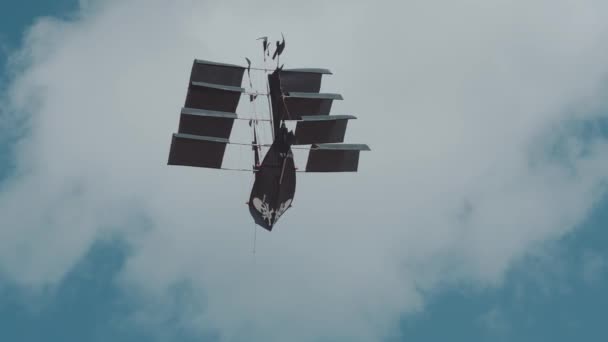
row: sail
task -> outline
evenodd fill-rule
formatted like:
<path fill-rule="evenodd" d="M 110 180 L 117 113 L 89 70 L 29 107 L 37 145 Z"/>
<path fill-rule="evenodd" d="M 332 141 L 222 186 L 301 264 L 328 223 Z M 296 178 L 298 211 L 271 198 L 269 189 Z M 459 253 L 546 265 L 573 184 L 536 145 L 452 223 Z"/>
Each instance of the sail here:
<path fill-rule="evenodd" d="M 321 88 L 321 82 L 323 74 L 332 74 L 329 70 L 325 69 L 311 68 L 302 68 L 298 69 L 283 69 L 280 73 L 281 85 L 283 92 L 306 92 L 319 93 Z"/>
<path fill-rule="evenodd" d="M 295 144 L 299 145 L 306 144 L 331 143 L 339 143 L 344 141 L 348 120 L 352 119 L 356 119 L 356 117 L 349 115 L 333 115 L 329 116 L 302 116 L 300 121 L 297 122 L 295 132 Z"/>
<path fill-rule="evenodd" d="M 240 87 L 242 83 L 245 67 L 231 64 L 220 63 L 196 59 L 195 58 L 191 71 L 190 82 L 200 82 L 236 87 Z"/>
<path fill-rule="evenodd" d="M 240 66 L 199 60 L 195 60 L 193 63 L 186 99 L 185 107 L 190 108 L 235 113 L 242 93 L 245 91 L 241 86 L 245 68 Z"/>
<path fill-rule="evenodd" d="M 188 88 L 185 104 L 185 107 L 190 108 L 216 111 L 231 112 L 236 112 L 237 107 L 240 100 L 241 94 L 245 91 L 243 88 L 230 86 L 219 85 L 203 82 L 191 82 Z"/>
<path fill-rule="evenodd" d="M 368 151 L 370 150 L 368 146 L 364 144 L 320 144 L 316 145 L 313 145 L 310 151 L 305 172 L 354 172 L 358 170 L 359 155 L 360 151 Z"/>
<path fill-rule="evenodd" d="M 224 154 L 228 140 L 226 139 L 186 134 L 177 133 L 173 135 L 170 149 L 168 165 L 174 165 L 211 168 L 221 168 Z"/>
<path fill-rule="evenodd" d="M 202 136 L 214 137 L 228 139 L 230 136 L 233 126 L 234 121 L 237 117 L 236 113 L 221 112 L 190 108 L 182 108 L 179 125 L 178 132 L 188 134 Z"/>
<path fill-rule="evenodd" d="M 302 116 L 323 115 L 329 115 L 334 100 L 343 100 L 343 98 L 340 94 L 326 93 L 314 93 L 294 92 L 284 93 L 284 98 L 286 109 L 288 113 L 288 119 L 293 120 L 299 120 Z"/>
<path fill-rule="evenodd" d="M 326 74 L 330 74 L 329 70 L 323 69 L 298 69 L 284 70 L 278 69 L 268 76 L 273 115 L 273 119 L 275 123 L 275 133 L 278 129 L 278 122 L 282 120 L 300 120 L 302 116 L 325 115 L 329 115 L 334 100 L 342 100 L 343 98 L 340 94 L 326 93 L 319 93 L 321 82 L 321 75 Z"/>

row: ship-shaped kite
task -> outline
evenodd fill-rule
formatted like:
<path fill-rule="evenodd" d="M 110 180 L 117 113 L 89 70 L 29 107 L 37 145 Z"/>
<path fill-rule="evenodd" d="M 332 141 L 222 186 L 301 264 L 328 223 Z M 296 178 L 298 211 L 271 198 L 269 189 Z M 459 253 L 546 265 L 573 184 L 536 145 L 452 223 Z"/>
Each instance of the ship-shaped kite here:
<path fill-rule="evenodd" d="M 303 172 L 357 172 L 360 151 L 368 151 L 369 147 L 364 144 L 343 144 L 348 121 L 356 117 L 349 115 L 329 115 L 333 101 L 343 99 L 340 94 L 320 93 L 322 76 L 332 74 L 329 70 L 314 68 L 286 69 L 278 66 L 278 58 L 284 47 L 284 39 L 277 47 L 273 57 L 277 57 L 277 67 L 273 69 L 252 68 L 248 58 L 248 66 L 243 66 L 199 60 L 194 60 L 191 72 L 185 104 L 181 111 L 178 132 L 173 134 L 170 150 L 168 164 L 185 166 L 224 169 L 223 162 L 227 145 L 232 143 L 230 137 L 235 120 L 243 119 L 248 120 L 252 130 L 252 143 L 247 145 L 252 147 L 255 164 L 251 169 L 242 169 L 254 172 L 255 178 L 248 203 L 249 209 L 255 223 L 270 231 L 293 202 L 296 186 L 296 168 L 291 147 L 309 149 L 307 162 Z M 242 96 L 248 96 L 250 101 L 269 100 L 268 117 L 261 119 L 244 118 L 237 115 L 237 109 Z M 246 70 L 249 78 L 249 85 L 252 86 L 250 72 L 263 72 L 266 89 L 262 92 L 241 87 Z M 272 133 L 272 143 L 265 145 L 258 143 L 259 125 L 268 125 Z M 287 121 L 296 121 L 295 132 L 285 126 Z M 264 59 L 270 57 L 268 45 L 264 39 Z M 269 146 L 260 164 L 261 146 Z"/>

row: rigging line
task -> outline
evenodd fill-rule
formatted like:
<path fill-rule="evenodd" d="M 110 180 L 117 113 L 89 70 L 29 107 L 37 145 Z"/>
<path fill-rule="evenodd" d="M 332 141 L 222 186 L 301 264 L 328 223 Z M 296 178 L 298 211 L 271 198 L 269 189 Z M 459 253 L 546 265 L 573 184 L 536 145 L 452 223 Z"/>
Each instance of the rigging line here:
<path fill-rule="evenodd" d="M 252 170 L 253 175 L 256 173 L 253 170 L 256 166 L 255 156 L 257 155 L 259 146 L 253 146 L 257 143 L 256 134 L 256 129 L 258 117 L 257 112 L 255 105 L 255 99 L 252 100 L 254 101 L 250 101 L 250 108 L 252 111 L 251 115 L 253 116 L 253 121 L 250 121 L 250 126 L 252 129 L 252 133 L 253 137 L 252 141 L 253 159 L 251 165 L 253 165 Z M 256 224 L 254 220 L 253 225 L 254 232 L 252 244 L 253 246 L 252 248 L 253 260 L 255 266 L 255 259 L 256 237 L 256 231 L 255 226 Z M 253 188 L 254 180 L 255 176 L 254 175 L 251 180 L 251 186 L 248 188 Z M 253 82 L 250 74 L 249 73 L 249 80 L 250 86 Z M 248 207 L 252 204 L 248 202 Z M 251 195 L 250 198 L 251 201 Z"/>
<path fill-rule="evenodd" d="M 255 221 L 253 221 L 253 228 L 254 232 L 253 237 L 253 250 L 252 250 L 254 257 L 254 266 L 255 264 L 255 255 L 256 251 L 257 229 L 257 225 Z M 251 185 L 253 188 L 254 178 L 252 178 Z"/>
<path fill-rule="evenodd" d="M 269 72 L 273 71 L 273 69 L 269 69 L 264 67 L 252 67 L 254 66 L 250 67 L 250 70 L 259 71 Z"/>
<path fill-rule="evenodd" d="M 257 105 L 254 100 L 252 104 L 254 110 L 253 115 L 255 117 L 255 121 L 253 127 L 254 141 L 261 142 L 256 138 L 258 138 L 262 137 L 258 133 L 256 129 L 258 126 L 258 121 L 264 120 L 265 119 L 260 119 L 261 115 L 257 109 Z M 261 152 L 263 153 L 262 148 L 258 146 L 255 152 L 259 154 Z M 256 86 L 260 87 L 259 86 L 259 81 L 256 77 Z"/>
<path fill-rule="evenodd" d="M 259 127 L 258 122 L 264 118 L 258 109 L 258 101 L 263 101 L 262 97 L 267 95 L 260 91 L 259 82 L 259 78 L 258 74 L 254 74 L 252 78 L 253 89 L 258 93 L 251 105 L 253 109 L 252 116 L 253 114 L 254 120 L 251 126 L 253 129 L 252 136 L 253 134 L 253 139 L 256 143 L 260 143 L 260 138 Z M 251 149 L 255 152 L 252 158 L 255 159 L 255 155 L 257 152 L 258 156 L 261 151 L 261 147 L 256 147 L 255 149 Z M 252 165 L 255 167 L 255 160 L 254 159 Z"/>
<path fill-rule="evenodd" d="M 257 238 L 257 225 L 254 220 L 253 224 L 254 232 L 253 243 L 253 247 L 254 263 L 255 263 L 256 246 Z"/>
<path fill-rule="evenodd" d="M 270 136 L 268 132 L 268 128 L 266 124 L 264 123 L 268 122 L 271 122 L 270 119 L 266 119 L 264 118 L 259 121 L 263 121 L 260 126 L 261 128 L 261 135 L 263 140 L 259 141 L 259 143 L 268 143 L 268 141 L 272 142 L 272 138 L 269 139 Z M 260 149 L 264 149 L 265 146 L 261 146 Z"/>
<path fill-rule="evenodd" d="M 257 170 L 251 169 L 231 168 L 227 168 L 221 167 L 223 168 L 217 168 L 221 170 L 234 171 L 252 172 L 257 172 Z"/>
<path fill-rule="evenodd" d="M 262 96 L 266 96 L 270 94 L 266 93 L 263 93 L 252 91 L 245 90 L 241 93 L 244 94 L 249 95 Z"/>
<path fill-rule="evenodd" d="M 232 142 L 228 142 L 228 144 L 246 146 L 255 146 L 266 147 L 270 147 L 273 145 L 271 144 L 254 144 L 248 143 Z M 300 150 L 315 150 L 316 148 L 309 147 L 291 146 L 291 149 Z"/>
<path fill-rule="evenodd" d="M 267 100 L 268 102 L 268 106 L 269 120 L 271 124 L 271 131 L 272 139 L 274 142 L 275 137 L 274 136 L 274 121 L 272 109 L 271 98 L 270 93 L 270 89 L 269 84 L 267 76 L 265 82 L 266 83 L 268 95 L 266 95 Z"/>
<path fill-rule="evenodd" d="M 259 147 L 253 145 L 257 143 L 256 134 L 256 130 L 258 118 L 258 112 L 256 107 L 255 98 L 250 100 L 250 107 L 251 111 L 250 115 L 253 116 L 253 121 L 250 121 L 250 126 L 252 129 L 253 140 L 252 141 L 252 151 L 254 152 L 252 158 L 253 159 L 251 164 L 255 169 L 256 163 L 255 159 L 259 152 Z M 252 78 L 250 73 L 248 73 L 249 83 L 252 88 L 254 81 Z"/>
<path fill-rule="evenodd" d="M 259 119 L 256 117 L 248 117 L 250 118 L 242 117 L 233 118 L 236 120 L 244 120 L 249 121 L 253 120 L 258 121 L 269 121 L 271 120 L 265 119 Z"/>
<path fill-rule="evenodd" d="M 259 171 L 255 169 L 247 169 L 229 168 L 216 168 L 220 170 L 221 170 L 245 172 L 252 172 L 254 173 Z M 296 170 L 296 172 L 301 173 L 310 173 L 304 170 Z M 315 173 L 317 172 L 312 172 Z"/>
<path fill-rule="evenodd" d="M 264 118 L 265 114 L 257 110 L 257 102 L 255 105 L 256 110 L 255 112 L 257 133 L 258 143 L 263 143 L 266 139 L 265 128 L 265 124 L 258 125 L 259 122 L 264 122 L 269 120 Z M 265 74 L 261 80 L 258 75 L 256 77 L 256 89 L 260 89 L 261 82 L 265 78 Z M 258 151 L 260 156 L 262 160 L 265 154 L 263 147 L 259 145 Z M 261 97 L 264 97 L 268 96 L 268 93 L 260 93 L 260 98 L 256 98 L 256 100 L 263 100 Z"/>
<path fill-rule="evenodd" d="M 254 118 L 255 116 L 255 121 L 252 126 L 253 128 L 254 141 L 259 142 L 256 136 L 256 128 L 258 124 L 258 121 L 271 121 L 272 117 L 270 111 L 270 119 L 260 119 L 258 116 L 258 112 L 256 106 L 255 101 L 252 101 L 253 113 Z M 256 258 L 255 256 L 256 252 L 257 236 L 257 225 L 255 221 L 253 223 L 254 232 L 253 241 L 253 254 L 254 266 L 256 262 Z M 254 70 L 260 70 L 264 71 L 264 76 L 265 84 L 267 84 L 268 77 L 266 75 L 268 70 L 266 70 L 266 50 L 263 51 L 264 68 L 251 68 Z M 259 155 L 262 151 L 261 144 L 257 144 L 260 146 L 255 146 L 255 151 L 254 158 Z M 255 96 L 265 96 L 269 100 L 270 95 L 270 91 L 267 86 L 267 93 L 265 94 L 260 93 Z M 252 170 L 254 174 L 252 178 L 251 184 L 251 188 L 253 188 L 255 181 L 255 174 L 256 170 Z M 249 73 L 249 79 L 251 85 L 252 83 L 251 76 Z M 262 130 L 264 134 L 265 132 L 264 125 L 262 125 Z M 251 164 L 258 164 L 255 162 L 262 162 L 253 160 L 255 161 Z M 258 167 L 258 165 L 254 165 L 254 169 Z M 262 159 L 264 156 L 262 153 Z M 258 84 L 259 87 L 259 81 Z M 270 101 L 269 104 L 270 107 Z"/>
<path fill-rule="evenodd" d="M 257 109 L 257 105 L 255 101 L 254 100 L 251 104 L 253 108 L 253 113 L 252 113 L 255 119 L 255 121 L 252 126 L 253 126 L 253 130 L 254 140 L 257 143 L 261 142 L 258 140 L 259 136 L 259 135 L 256 129 L 258 126 L 258 121 L 264 120 L 265 119 L 260 119 L 261 114 L 259 113 Z M 254 157 L 255 158 L 256 155 L 259 156 L 261 152 L 263 153 L 261 146 L 257 146 L 255 150 Z M 254 164 L 253 162 L 254 168 L 257 164 L 254 159 Z M 258 85 L 259 86 L 259 82 L 256 82 Z M 262 124 L 262 128 L 264 127 Z M 256 80 L 257 81 L 257 77 Z"/>
<path fill-rule="evenodd" d="M 267 93 L 266 97 L 267 99 L 268 105 L 268 109 L 270 124 L 270 129 L 272 141 L 274 141 L 275 138 L 274 133 L 275 135 L 274 128 L 274 121 L 272 109 L 271 98 L 270 92 L 271 93 L 269 84 L 268 75 L 265 75 L 264 80 L 264 84 L 266 85 Z M 265 66 L 266 68 L 268 61 L 264 60 Z M 270 69 L 266 71 L 270 71 L 275 71 Z"/>

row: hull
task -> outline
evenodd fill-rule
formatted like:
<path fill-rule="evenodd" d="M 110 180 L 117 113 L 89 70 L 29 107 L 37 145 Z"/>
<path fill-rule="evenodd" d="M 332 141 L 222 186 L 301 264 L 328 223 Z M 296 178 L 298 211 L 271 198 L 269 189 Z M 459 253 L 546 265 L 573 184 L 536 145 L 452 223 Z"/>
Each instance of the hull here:
<path fill-rule="evenodd" d="M 257 169 L 255 176 L 255 180 L 249 200 L 249 210 L 256 223 L 271 232 L 273 227 L 286 210 L 290 208 L 295 194 L 296 180 L 296 174 L 292 151 L 289 145 L 281 144 L 275 141 L 264 158 L 263 162 Z"/>

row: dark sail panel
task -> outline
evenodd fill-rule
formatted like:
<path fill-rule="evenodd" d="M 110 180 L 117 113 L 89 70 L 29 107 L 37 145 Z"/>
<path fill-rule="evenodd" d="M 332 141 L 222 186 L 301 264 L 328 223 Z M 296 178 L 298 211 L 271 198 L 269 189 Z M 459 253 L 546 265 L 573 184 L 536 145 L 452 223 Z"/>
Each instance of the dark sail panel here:
<path fill-rule="evenodd" d="M 241 86 L 245 68 L 241 66 L 230 64 L 219 63 L 201 60 L 195 60 L 192 67 L 190 82 L 202 82 L 214 84 L 232 86 L 237 87 Z"/>
<path fill-rule="evenodd" d="M 281 82 L 281 87 L 284 92 L 304 92 L 319 93 L 321 88 L 321 80 L 323 74 L 331 74 L 330 70 L 324 69 L 285 69 L 280 72 Z"/>
<path fill-rule="evenodd" d="M 296 92 L 292 92 L 285 95 L 284 99 L 288 114 L 287 120 L 298 120 L 301 116 L 324 115 L 329 115 L 332 106 L 333 100 L 343 100 L 342 96 L 338 94 L 301 93 Z"/>
<path fill-rule="evenodd" d="M 180 133 L 203 136 L 222 138 L 228 139 L 231 133 L 234 121 L 238 116 L 234 113 L 221 112 L 190 108 L 182 108 L 180 119 L 178 132 Z"/>
<path fill-rule="evenodd" d="M 189 108 L 236 113 L 241 94 L 244 90 L 243 88 L 230 86 L 225 86 L 201 82 L 191 82 L 186 98 L 185 107 Z"/>
<path fill-rule="evenodd" d="M 312 146 L 308 159 L 305 172 L 353 172 L 357 171 L 360 151 L 368 151 L 370 150 L 368 146 L 363 144 L 321 144 Z"/>
<path fill-rule="evenodd" d="M 209 137 L 178 133 L 173 135 L 171 144 L 168 165 L 176 165 L 211 168 L 221 168 L 224 154 L 228 140 L 226 139 Z"/>
<path fill-rule="evenodd" d="M 348 119 L 356 119 L 356 117 L 348 115 L 333 115 L 331 116 L 302 116 L 300 122 L 299 120 L 296 126 L 295 135 L 296 139 L 295 143 L 300 145 L 305 144 L 332 143 L 340 143 L 344 141 Z"/>

